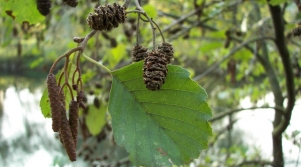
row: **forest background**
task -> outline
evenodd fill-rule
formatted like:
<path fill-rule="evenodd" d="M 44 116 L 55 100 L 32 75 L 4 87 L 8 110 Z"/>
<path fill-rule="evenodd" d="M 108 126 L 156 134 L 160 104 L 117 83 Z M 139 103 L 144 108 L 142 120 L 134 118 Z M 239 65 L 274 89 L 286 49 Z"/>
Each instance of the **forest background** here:
<path fill-rule="evenodd" d="M 208 148 L 200 152 L 199 158 L 190 160 L 186 165 L 207 166 L 298 166 L 301 142 L 300 127 L 300 79 L 301 74 L 300 59 L 300 38 L 295 36 L 301 17 L 298 7 L 298 1 L 288 0 L 202 0 L 174 1 L 142 0 L 141 5 L 147 14 L 160 26 L 166 40 L 174 46 L 174 60 L 171 64 L 183 67 L 190 72 L 190 77 L 206 90 L 208 97 L 207 102 L 212 109 L 213 117 L 209 120 L 213 133 L 208 142 Z M 82 112 L 81 119 L 86 119 L 80 134 L 80 143 L 77 150 L 79 159 L 74 163 L 70 162 L 57 137 L 51 130 L 51 119 L 45 119 L 40 111 L 39 102 L 46 85 L 45 80 L 52 63 L 61 55 L 70 49 L 77 46 L 72 37 L 83 37 L 91 31 L 86 20 L 88 15 L 97 6 L 117 2 L 110 0 L 79 0 L 76 8 L 70 7 L 60 0 L 53 0 L 50 12 L 46 17 L 40 14 L 36 8 L 36 2 L 32 0 L 19 2 L 14 8 L 9 9 L 5 6 L 6 0 L 1 0 L 0 35 L 0 111 L 1 123 L 0 166 L 30 166 L 39 154 L 48 157 L 47 161 L 41 162 L 43 166 L 67 166 L 87 164 L 106 165 L 120 165 L 129 166 L 131 162 L 125 149 L 114 142 L 107 109 L 111 84 L 111 77 L 107 72 L 85 59 L 80 60 L 83 73 L 84 89 L 88 96 L 89 111 L 86 115 Z M 101 63 L 111 70 L 117 70 L 131 63 L 131 50 L 136 43 L 137 15 L 128 14 L 124 24 L 113 30 L 98 32 L 90 39 L 84 54 Z M 149 24 L 141 22 L 139 28 L 139 37 L 141 44 L 151 49 L 152 33 Z M 134 11 L 135 7 L 134 1 L 128 7 Z M 157 31 L 158 43 L 162 42 Z M 123 0 L 116 3 L 123 4 Z M 63 66 L 62 62 L 58 68 Z"/>

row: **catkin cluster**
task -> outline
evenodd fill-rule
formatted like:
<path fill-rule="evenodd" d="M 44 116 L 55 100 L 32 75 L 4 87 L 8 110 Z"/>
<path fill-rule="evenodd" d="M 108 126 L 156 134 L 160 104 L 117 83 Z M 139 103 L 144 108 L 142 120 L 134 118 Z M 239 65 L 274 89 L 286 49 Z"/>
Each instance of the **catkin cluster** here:
<path fill-rule="evenodd" d="M 90 28 L 94 29 L 95 30 L 101 30 L 99 31 L 106 30 L 110 30 L 119 26 L 117 25 L 124 23 L 126 17 L 125 8 L 121 6 L 118 4 L 114 3 L 113 5 L 106 4 L 105 6 L 100 6 L 94 9 L 94 13 L 90 13 L 87 18 L 87 22 Z"/>
<path fill-rule="evenodd" d="M 45 16 L 49 14 L 50 12 L 51 4 L 51 0 L 37 0 L 37 8 L 40 13 Z"/>
<path fill-rule="evenodd" d="M 144 83 L 146 84 L 146 88 L 153 91 L 158 90 L 161 88 L 162 84 L 164 84 L 167 74 L 168 71 L 167 66 L 168 62 L 163 53 L 160 52 L 156 50 L 153 50 L 153 51 L 149 53 L 147 57 L 145 58 L 143 71 L 144 71 L 143 75 L 144 79 Z"/>
<path fill-rule="evenodd" d="M 159 90 L 161 87 L 165 82 L 168 71 L 167 64 L 171 63 L 173 59 L 173 55 L 174 53 L 172 45 L 168 43 L 164 42 L 165 43 L 160 44 L 157 49 L 147 53 L 147 49 L 139 45 L 136 45 L 133 49 L 132 53 L 132 57 L 133 61 L 137 61 L 144 60 L 143 73 L 144 83 L 146 84 L 146 88 L 153 91 Z"/>
<path fill-rule="evenodd" d="M 145 59 L 146 56 L 147 58 L 148 53 L 147 51 L 148 49 L 140 45 L 135 45 L 132 50 L 132 60 L 133 62 L 137 62 Z"/>
<path fill-rule="evenodd" d="M 47 77 L 47 84 L 48 96 L 50 104 L 52 119 L 52 128 L 54 132 L 59 132 L 60 140 L 63 145 L 65 148 L 70 160 L 72 161 L 76 161 L 76 148 L 78 129 L 78 119 L 79 103 L 72 99 L 69 105 L 69 119 L 67 119 L 67 115 L 65 103 L 65 98 L 60 86 L 58 84 L 57 86 L 56 78 L 54 74 L 50 73 Z"/>

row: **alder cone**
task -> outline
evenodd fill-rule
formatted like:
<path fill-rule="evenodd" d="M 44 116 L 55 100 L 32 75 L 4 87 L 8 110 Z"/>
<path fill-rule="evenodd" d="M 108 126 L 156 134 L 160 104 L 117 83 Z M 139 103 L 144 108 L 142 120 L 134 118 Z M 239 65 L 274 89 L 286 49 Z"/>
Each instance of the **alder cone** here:
<path fill-rule="evenodd" d="M 40 13 L 41 14 L 45 16 L 49 14 L 50 12 L 51 5 L 51 1 L 49 0 L 37 0 L 37 8 Z"/>
<path fill-rule="evenodd" d="M 137 62 L 143 60 L 144 60 L 148 53 L 147 51 L 148 49 L 140 45 L 135 45 L 132 50 L 132 60 L 133 62 Z"/>
<path fill-rule="evenodd" d="M 153 50 L 153 51 L 149 53 L 147 57 L 145 59 L 143 71 L 144 71 L 143 75 L 144 79 L 144 83 L 146 84 L 146 88 L 153 91 L 158 90 L 161 88 L 162 84 L 164 84 L 167 74 L 168 71 L 167 66 L 168 63 L 163 53 L 156 51 Z"/>
<path fill-rule="evenodd" d="M 174 57 L 174 51 L 172 45 L 166 42 L 162 43 L 162 44 L 158 46 L 158 51 L 164 54 L 166 59 L 169 65 L 169 63 L 171 63 Z"/>
<path fill-rule="evenodd" d="M 73 136 L 71 130 L 71 128 L 68 121 L 66 116 L 66 112 L 64 111 L 62 111 L 61 114 L 61 123 L 60 136 L 62 140 L 63 146 L 64 146 L 70 160 L 72 161 L 76 161 L 76 145 L 75 145 Z"/>
<path fill-rule="evenodd" d="M 58 132 L 60 128 L 61 124 L 61 111 L 65 110 L 65 108 L 62 103 L 60 98 L 59 97 L 59 86 L 57 86 L 56 79 L 54 74 L 48 74 L 46 83 L 47 81 L 48 96 L 50 104 L 51 111 L 52 117 L 52 128 L 54 132 Z"/>
<path fill-rule="evenodd" d="M 106 4 L 105 6 L 100 6 L 94 9 L 94 13 L 90 13 L 87 18 L 87 22 L 90 28 L 94 29 L 95 30 L 101 30 L 99 31 L 106 30 L 110 30 L 119 26 L 117 25 L 124 23 L 126 16 L 125 8 L 121 6 L 118 4 L 114 3 L 113 5 Z"/>
<path fill-rule="evenodd" d="M 62 1 L 68 5 L 68 6 L 72 7 L 76 7 L 78 3 L 78 1 L 76 0 L 64 0 Z"/>
<path fill-rule="evenodd" d="M 71 131 L 74 141 L 75 146 L 76 148 L 77 142 L 78 126 L 79 112 L 78 114 L 79 108 L 79 103 L 78 105 L 77 101 L 73 100 L 69 103 L 69 123 Z"/>

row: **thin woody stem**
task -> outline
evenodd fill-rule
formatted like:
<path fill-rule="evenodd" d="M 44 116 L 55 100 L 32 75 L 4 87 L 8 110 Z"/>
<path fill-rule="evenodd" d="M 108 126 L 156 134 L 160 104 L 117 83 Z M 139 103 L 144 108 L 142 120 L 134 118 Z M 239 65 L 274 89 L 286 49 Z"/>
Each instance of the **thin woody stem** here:
<path fill-rule="evenodd" d="M 155 43 L 156 37 L 155 32 L 156 28 L 155 28 L 153 23 L 151 19 L 146 13 L 140 5 L 138 1 L 139 0 L 135 0 L 136 3 L 136 7 L 139 9 L 137 10 L 126 11 L 127 14 L 134 13 L 142 14 L 142 15 L 146 17 L 150 24 L 152 29 L 152 35 L 153 45 L 153 49 L 157 48 L 156 47 L 156 41 Z"/>
<path fill-rule="evenodd" d="M 72 100 L 74 100 L 74 96 L 71 88 L 69 84 L 65 82 L 60 89 L 59 94 L 60 96 L 63 90 L 64 86 L 67 86 L 71 95 Z"/>
<path fill-rule="evenodd" d="M 81 50 L 82 50 L 82 47 L 77 47 L 75 48 L 74 48 L 68 51 L 62 55 L 55 61 L 50 70 L 49 73 L 53 73 L 54 70 L 56 66 L 59 61 L 67 56 L 68 56 L 74 52 Z"/>
<path fill-rule="evenodd" d="M 138 13 L 137 27 L 136 36 L 136 45 L 139 45 L 139 33 L 140 35 L 139 28 L 140 18 L 140 14 Z"/>
<path fill-rule="evenodd" d="M 151 20 L 155 25 L 158 30 L 159 30 L 163 43 L 165 43 L 165 39 L 161 30 L 156 22 L 152 19 Z"/>
<path fill-rule="evenodd" d="M 151 20 L 155 25 L 158 30 L 159 30 L 163 43 L 165 42 L 165 37 L 164 39 L 163 33 L 157 23 L 151 18 Z M 140 17 L 141 20 L 145 22 L 150 22 L 142 17 Z M 139 21 L 139 20 L 138 19 L 138 21 Z"/>

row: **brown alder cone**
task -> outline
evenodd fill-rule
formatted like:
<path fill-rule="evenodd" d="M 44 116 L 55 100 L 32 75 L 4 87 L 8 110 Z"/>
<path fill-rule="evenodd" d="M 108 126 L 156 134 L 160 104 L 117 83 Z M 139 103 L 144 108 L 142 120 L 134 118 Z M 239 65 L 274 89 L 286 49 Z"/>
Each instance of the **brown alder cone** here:
<path fill-rule="evenodd" d="M 132 50 L 132 60 L 133 62 L 137 62 L 143 60 L 144 60 L 148 53 L 147 51 L 148 49 L 140 45 L 135 45 Z"/>
<path fill-rule="evenodd" d="M 79 108 L 79 103 L 78 105 L 77 101 L 73 100 L 69 103 L 69 123 L 72 134 L 74 140 L 75 148 L 77 144 L 78 125 L 79 113 L 78 114 Z"/>
<path fill-rule="evenodd" d="M 79 103 L 79 106 L 84 109 L 86 108 L 86 105 L 84 103 L 86 99 L 86 97 L 83 91 L 82 90 L 78 93 L 77 98 L 77 103 Z"/>
<path fill-rule="evenodd" d="M 158 51 L 164 54 L 166 59 L 169 65 L 170 62 L 171 63 L 174 57 L 173 53 L 174 55 L 174 53 L 172 45 L 166 42 L 162 43 L 162 44 L 158 46 Z"/>
<path fill-rule="evenodd" d="M 56 79 L 54 74 L 48 74 L 46 83 L 47 81 L 48 96 L 50 103 L 51 112 L 52 118 L 52 128 L 54 132 L 58 132 L 60 128 L 61 124 L 61 111 L 64 110 L 64 107 L 58 94 L 59 94 L 59 87 L 57 86 Z"/>
<path fill-rule="evenodd" d="M 63 112 L 62 110 L 61 115 L 61 123 L 60 136 L 62 140 L 63 144 L 68 155 L 70 160 L 72 161 L 76 161 L 76 148 L 72 134 L 70 126 L 68 120 L 66 116 L 66 112 L 65 111 Z"/>
<path fill-rule="evenodd" d="M 164 84 L 168 70 L 167 67 L 167 63 L 168 63 L 163 53 L 156 51 L 153 50 L 153 51 L 149 53 L 147 57 L 145 59 L 143 71 L 144 71 L 143 75 L 144 79 L 144 83 L 146 84 L 146 88 L 153 91 L 158 90 L 161 88 L 162 84 Z"/>
<path fill-rule="evenodd" d="M 40 13 L 41 14 L 45 16 L 49 14 L 50 12 L 51 5 L 51 1 L 49 0 L 37 0 L 37 8 Z"/>
<path fill-rule="evenodd" d="M 100 6 L 94 9 L 94 13 L 90 13 L 87 18 L 87 22 L 90 28 L 94 29 L 95 30 L 110 30 L 114 28 L 118 27 L 118 25 L 124 23 L 126 16 L 125 8 L 124 7 L 119 5 L 119 4 L 114 3 L 113 5 L 106 4 L 105 6 Z"/>

